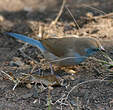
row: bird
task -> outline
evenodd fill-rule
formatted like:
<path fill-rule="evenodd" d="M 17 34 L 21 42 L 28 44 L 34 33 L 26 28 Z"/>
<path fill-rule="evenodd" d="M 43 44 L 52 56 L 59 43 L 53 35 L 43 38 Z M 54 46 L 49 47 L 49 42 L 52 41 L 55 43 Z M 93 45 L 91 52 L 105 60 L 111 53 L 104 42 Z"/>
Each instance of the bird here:
<path fill-rule="evenodd" d="M 97 39 L 90 37 L 78 37 L 80 38 L 72 37 L 55 38 L 53 37 L 49 38 L 40 40 L 36 40 L 32 38 L 21 34 L 10 32 L 6 32 L 6 34 L 10 36 L 18 39 L 28 43 L 29 44 L 38 48 L 41 52 L 46 60 L 52 64 L 57 65 L 62 67 L 63 66 L 72 66 L 77 65 L 85 61 L 86 59 L 94 54 L 99 51 L 105 51 L 104 47 L 101 44 Z"/>

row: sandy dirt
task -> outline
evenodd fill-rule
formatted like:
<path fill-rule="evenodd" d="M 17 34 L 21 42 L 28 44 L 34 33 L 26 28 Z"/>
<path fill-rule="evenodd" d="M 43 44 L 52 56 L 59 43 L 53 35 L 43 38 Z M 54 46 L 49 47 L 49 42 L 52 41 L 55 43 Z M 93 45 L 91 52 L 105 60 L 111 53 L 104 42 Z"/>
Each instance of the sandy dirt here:
<path fill-rule="evenodd" d="M 111 59 L 113 59 L 113 16 L 105 17 L 99 17 L 113 12 L 113 0 L 67 0 L 66 6 L 68 6 L 77 21 L 80 29 L 75 25 L 72 18 L 65 8 L 58 22 L 51 28 L 49 28 L 50 24 L 56 17 L 61 6 L 62 2 L 57 0 L 24 0 L 0 0 L 0 110 L 48 110 L 48 97 L 51 98 L 50 110 L 113 110 L 113 68 L 106 65 L 101 64 L 101 63 L 91 59 L 87 59 L 86 61 L 79 65 L 73 67 L 73 70 L 77 72 L 73 75 L 62 70 L 57 68 L 54 68 L 55 77 L 58 76 L 61 78 L 64 78 L 64 82 L 65 82 L 63 86 L 57 86 L 53 87 L 53 90 L 49 91 L 48 88 L 42 91 L 39 89 L 40 84 L 37 84 L 37 91 L 34 87 L 34 84 L 31 84 L 30 87 L 23 83 L 18 85 L 14 91 L 12 90 L 14 83 L 7 78 L 3 73 L 4 72 L 11 75 L 12 74 L 16 77 L 20 75 L 20 73 L 24 73 L 28 74 L 32 72 L 32 73 L 40 75 L 50 75 L 51 71 L 47 64 L 43 64 L 46 62 L 38 49 L 34 47 L 29 45 L 21 52 L 20 50 L 25 47 L 24 43 L 16 39 L 9 37 L 3 33 L 9 31 L 24 34 L 36 39 L 39 33 L 39 29 L 40 25 L 44 25 L 44 31 L 50 34 L 49 38 L 50 37 L 58 36 L 59 37 L 64 36 L 64 38 L 67 34 L 80 36 L 81 37 L 85 36 L 92 37 L 96 38 L 101 41 Z M 99 59 L 106 61 L 106 59 L 100 54 L 102 53 L 98 53 L 92 57 Z M 73 88 L 72 92 L 69 91 Z M 32 63 L 36 61 L 36 64 Z"/>

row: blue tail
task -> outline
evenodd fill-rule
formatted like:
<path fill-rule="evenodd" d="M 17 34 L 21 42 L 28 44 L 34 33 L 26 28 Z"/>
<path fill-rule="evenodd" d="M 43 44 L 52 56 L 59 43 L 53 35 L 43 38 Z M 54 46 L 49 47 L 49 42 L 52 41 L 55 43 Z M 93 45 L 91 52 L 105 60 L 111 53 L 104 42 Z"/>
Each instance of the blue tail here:
<path fill-rule="evenodd" d="M 44 52 L 46 49 L 45 48 L 40 41 L 33 39 L 23 35 L 10 32 L 7 32 L 5 33 L 13 37 L 28 43 L 39 48 L 41 52 Z"/>

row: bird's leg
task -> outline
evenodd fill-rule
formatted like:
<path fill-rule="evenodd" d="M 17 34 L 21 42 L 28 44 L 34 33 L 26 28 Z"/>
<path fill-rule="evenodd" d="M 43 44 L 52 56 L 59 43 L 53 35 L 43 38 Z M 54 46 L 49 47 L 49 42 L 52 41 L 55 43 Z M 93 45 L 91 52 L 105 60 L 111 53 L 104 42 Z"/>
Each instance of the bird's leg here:
<path fill-rule="evenodd" d="M 52 76 L 54 73 L 51 63 L 49 64 L 51 71 Z"/>
<path fill-rule="evenodd" d="M 28 47 L 28 43 L 25 43 L 25 45 L 18 49 L 22 54 L 25 58 L 26 56 L 29 57 L 22 51 L 24 50 Z"/>

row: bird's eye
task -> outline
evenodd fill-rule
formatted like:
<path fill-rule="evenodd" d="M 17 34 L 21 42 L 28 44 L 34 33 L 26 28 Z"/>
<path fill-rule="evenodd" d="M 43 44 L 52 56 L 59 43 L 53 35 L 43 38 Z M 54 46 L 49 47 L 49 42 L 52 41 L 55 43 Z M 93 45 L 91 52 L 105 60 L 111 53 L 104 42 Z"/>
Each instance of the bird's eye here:
<path fill-rule="evenodd" d="M 99 49 L 97 48 L 95 48 L 91 50 L 95 51 L 99 51 Z"/>

